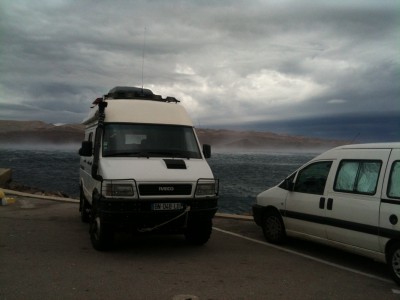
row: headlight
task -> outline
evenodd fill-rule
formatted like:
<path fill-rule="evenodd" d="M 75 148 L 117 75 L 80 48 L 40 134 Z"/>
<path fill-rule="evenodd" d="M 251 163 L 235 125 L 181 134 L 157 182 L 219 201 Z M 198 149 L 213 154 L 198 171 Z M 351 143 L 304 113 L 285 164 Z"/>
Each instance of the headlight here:
<path fill-rule="evenodd" d="M 215 180 L 199 180 L 197 184 L 195 196 L 214 196 L 218 194 L 218 182 Z"/>
<path fill-rule="evenodd" d="M 111 197 L 122 198 L 126 197 L 131 198 L 135 196 L 135 188 L 134 184 L 129 182 L 113 181 L 106 181 L 104 182 L 103 183 L 103 195 L 107 197 Z"/>

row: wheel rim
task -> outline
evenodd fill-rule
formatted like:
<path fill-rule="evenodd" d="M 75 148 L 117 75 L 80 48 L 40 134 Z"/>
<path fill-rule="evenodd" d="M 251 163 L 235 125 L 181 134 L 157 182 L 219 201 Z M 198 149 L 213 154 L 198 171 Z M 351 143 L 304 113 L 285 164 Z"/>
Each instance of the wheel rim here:
<path fill-rule="evenodd" d="M 399 278 L 400 278 L 400 248 L 399 248 L 394 251 L 392 258 L 392 268 L 395 275 Z"/>
<path fill-rule="evenodd" d="M 275 216 L 269 216 L 266 221 L 266 231 L 267 235 L 273 239 L 275 239 L 279 237 L 282 230 L 281 224 L 279 219 Z"/>

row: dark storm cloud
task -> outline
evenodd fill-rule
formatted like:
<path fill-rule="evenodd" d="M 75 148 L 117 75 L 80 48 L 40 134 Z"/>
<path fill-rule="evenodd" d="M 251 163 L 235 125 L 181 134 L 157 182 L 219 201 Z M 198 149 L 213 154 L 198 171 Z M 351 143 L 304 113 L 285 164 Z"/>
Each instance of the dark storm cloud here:
<path fill-rule="evenodd" d="M 361 116 L 390 113 L 400 115 L 399 57 L 398 52 L 400 6 L 396 1 L 228 1 L 105 1 L 69 1 L 65 0 L 29 1 L 17 1 L 5 0 L 0 5 L 1 54 L 0 67 L 0 117 L 4 119 L 28 119 L 37 118 L 49 122 L 80 122 L 94 98 L 102 95 L 115 85 L 144 85 L 158 94 L 176 96 L 188 110 L 197 123 L 203 126 L 223 127 L 232 125 L 232 119 L 240 128 L 255 123 L 276 122 L 350 114 Z M 29 108 L 37 113 L 24 113 Z"/>
<path fill-rule="evenodd" d="M 275 122 L 259 122 L 251 124 L 247 124 L 245 128 L 249 130 L 261 129 L 278 133 L 283 134 L 308 136 L 325 139 L 331 139 L 346 140 L 352 143 L 365 142 L 392 142 L 400 140 L 400 119 L 398 114 L 394 113 L 366 113 L 364 114 L 348 114 L 334 115 L 319 117 L 318 116 L 311 118 L 286 120 Z M 229 128 L 238 129 L 234 124 Z"/>

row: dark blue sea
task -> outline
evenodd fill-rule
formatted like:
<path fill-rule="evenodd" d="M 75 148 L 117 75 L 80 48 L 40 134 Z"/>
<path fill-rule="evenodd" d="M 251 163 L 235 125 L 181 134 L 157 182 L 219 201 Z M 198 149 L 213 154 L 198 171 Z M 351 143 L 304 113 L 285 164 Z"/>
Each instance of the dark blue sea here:
<path fill-rule="evenodd" d="M 320 153 L 305 153 L 273 152 L 260 150 L 256 152 L 214 153 L 208 161 L 213 173 L 220 181 L 220 189 L 219 212 L 240 214 L 249 212 L 257 194 L 277 184 L 303 164 Z M 66 148 L 41 146 L 36 149 L 31 146 L 25 147 L 0 148 L 0 168 L 12 168 L 12 180 L 16 183 L 52 192 L 59 191 L 78 199 L 79 191 L 79 162 L 78 147 L 70 146 Z"/>

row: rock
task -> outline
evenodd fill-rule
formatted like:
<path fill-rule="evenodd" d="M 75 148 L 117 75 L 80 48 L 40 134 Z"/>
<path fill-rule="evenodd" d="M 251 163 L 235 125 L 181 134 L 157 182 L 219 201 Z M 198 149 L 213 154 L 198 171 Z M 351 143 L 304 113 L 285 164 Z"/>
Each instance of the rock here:
<path fill-rule="evenodd" d="M 4 188 L 11 182 L 12 178 L 12 170 L 10 169 L 0 168 L 0 187 L 2 187 Z"/>
<path fill-rule="evenodd" d="M 45 191 L 41 189 L 33 187 L 26 186 L 12 181 L 5 186 L 5 188 L 12 190 L 26 193 L 31 194 L 47 196 L 53 196 L 65 198 L 70 198 L 68 195 L 60 191 Z"/>

